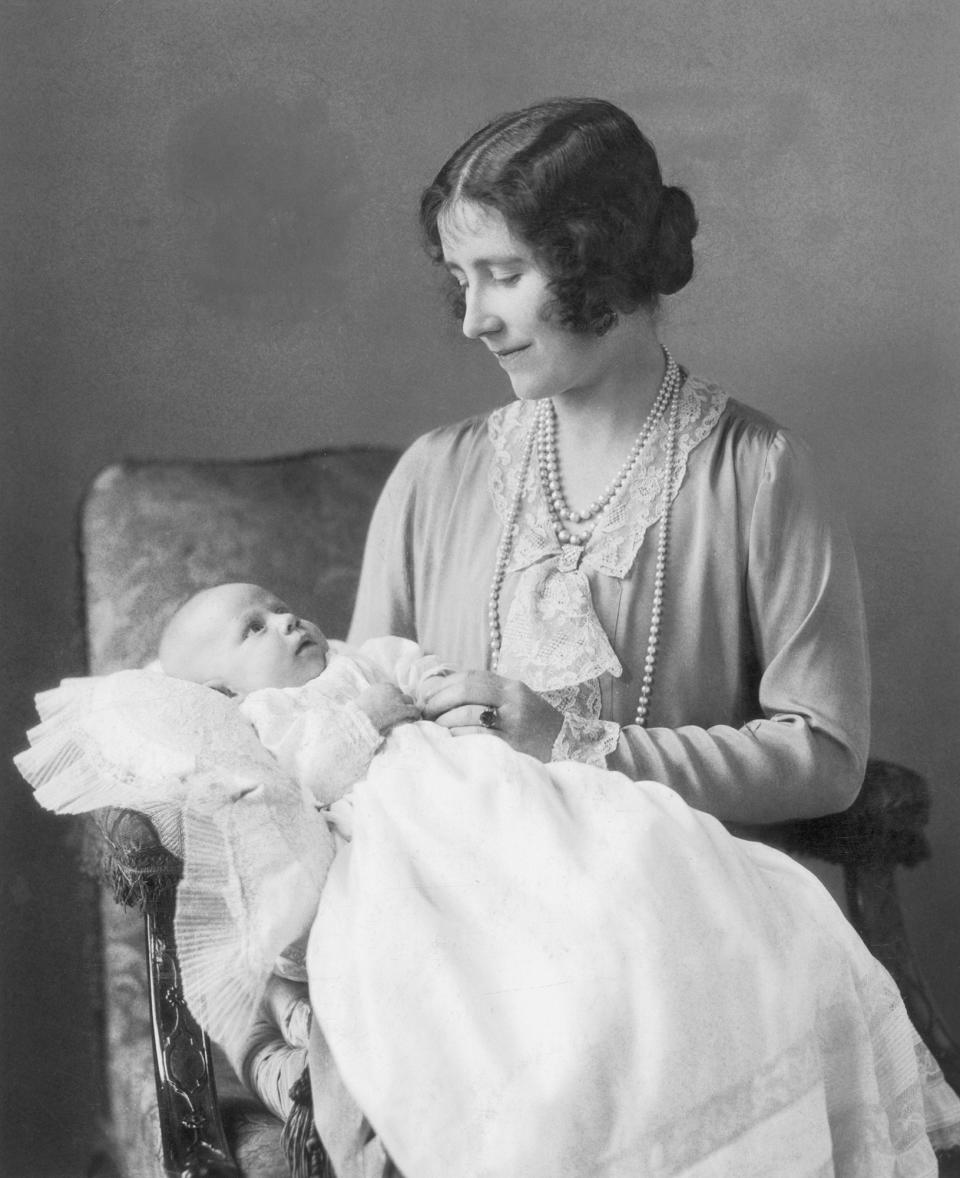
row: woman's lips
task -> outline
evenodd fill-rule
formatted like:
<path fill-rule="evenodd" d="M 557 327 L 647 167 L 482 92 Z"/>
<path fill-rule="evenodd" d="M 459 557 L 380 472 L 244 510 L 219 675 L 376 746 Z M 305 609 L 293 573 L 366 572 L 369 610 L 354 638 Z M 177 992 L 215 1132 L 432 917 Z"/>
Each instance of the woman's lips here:
<path fill-rule="evenodd" d="M 495 352 L 498 362 L 502 365 L 507 365 L 526 351 L 529 345 L 524 345 L 514 349 L 506 349 Z"/>

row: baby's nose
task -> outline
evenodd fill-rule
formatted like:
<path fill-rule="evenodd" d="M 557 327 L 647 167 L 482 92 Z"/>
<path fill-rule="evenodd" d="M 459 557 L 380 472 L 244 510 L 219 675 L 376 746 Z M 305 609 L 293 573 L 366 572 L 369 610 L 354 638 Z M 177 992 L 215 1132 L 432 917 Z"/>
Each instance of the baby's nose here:
<path fill-rule="evenodd" d="M 297 629 L 299 625 L 299 619 L 288 611 L 280 616 L 280 623 L 283 633 L 288 634 Z"/>

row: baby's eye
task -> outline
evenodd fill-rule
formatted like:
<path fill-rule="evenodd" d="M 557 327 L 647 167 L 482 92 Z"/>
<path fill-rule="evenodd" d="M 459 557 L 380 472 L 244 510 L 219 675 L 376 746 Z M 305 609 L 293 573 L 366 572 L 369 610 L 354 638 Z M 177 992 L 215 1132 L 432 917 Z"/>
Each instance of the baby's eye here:
<path fill-rule="evenodd" d="M 264 629 L 264 622 L 260 619 L 252 619 L 247 624 L 244 631 L 244 638 L 252 634 L 258 633 Z"/>

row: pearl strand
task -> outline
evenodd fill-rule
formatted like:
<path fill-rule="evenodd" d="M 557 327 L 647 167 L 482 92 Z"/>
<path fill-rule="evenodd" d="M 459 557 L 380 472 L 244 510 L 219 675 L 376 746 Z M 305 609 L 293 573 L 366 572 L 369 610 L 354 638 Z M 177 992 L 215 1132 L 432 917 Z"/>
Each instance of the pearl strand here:
<path fill-rule="evenodd" d="M 499 603 L 507 566 L 517 530 L 524 489 L 536 439 L 536 420 L 529 431 L 526 439 L 514 497 L 499 541 L 488 604 L 489 633 L 492 670 L 497 671 L 502 638 Z"/>
<path fill-rule="evenodd" d="M 563 491 L 556 442 L 556 417 L 552 402 L 544 401 L 537 406 L 537 444 L 540 479 L 555 531 L 561 544 L 586 544 L 595 528 L 599 517 L 629 480 L 645 446 L 679 388 L 681 371 L 672 356 L 664 349 L 667 362 L 665 374 L 652 407 L 624 463 L 604 492 L 585 509 L 575 512 L 569 507 Z M 570 523 L 586 525 L 580 532 L 569 528 Z"/>
<path fill-rule="evenodd" d="M 666 463 L 663 498 L 654 574 L 654 589 L 651 610 L 651 618 L 640 692 L 634 724 L 640 727 L 646 727 L 653 686 L 663 613 L 666 564 L 669 544 L 671 512 L 679 431 L 679 388 L 674 394 L 670 412 L 666 451 Z"/>

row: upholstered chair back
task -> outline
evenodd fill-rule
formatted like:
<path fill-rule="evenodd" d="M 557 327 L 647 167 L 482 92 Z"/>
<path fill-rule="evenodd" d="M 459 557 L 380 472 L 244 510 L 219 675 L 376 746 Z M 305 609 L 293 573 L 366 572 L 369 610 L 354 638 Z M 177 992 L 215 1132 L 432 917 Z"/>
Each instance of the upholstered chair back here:
<path fill-rule="evenodd" d="M 96 479 L 83 504 L 81 524 L 82 569 L 89 673 L 98 674 L 145 665 L 155 657 L 159 635 L 173 608 L 193 591 L 222 581 L 251 581 L 269 587 L 303 615 L 318 621 L 329 637 L 346 637 L 370 513 L 397 453 L 385 449 L 355 448 L 258 461 L 128 462 L 108 468 Z M 175 958 L 171 952 L 172 893 L 159 907 L 149 894 L 171 881 L 162 856 L 157 860 L 152 832 L 133 815 L 110 815 L 107 867 L 127 908 L 116 903 L 111 886 L 104 889 L 102 912 L 110 1101 L 117 1159 L 125 1178 L 151 1178 L 168 1173 L 220 1173 L 218 1155 L 208 1089 L 210 1066 L 201 1034 L 185 1028 L 187 1012 L 177 1003 Z M 230 1152 L 249 1178 L 273 1178 L 288 1173 L 279 1146 L 280 1124 L 238 1092 L 228 1065 L 217 1061 L 216 1078 Z M 154 1033 L 167 1076 L 161 1085 L 159 1114 L 152 1048 Z M 144 920 L 135 901 L 146 897 L 148 967 L 144 947 Z M 151 972 L 156 993 L 151 1006 Z"/>

